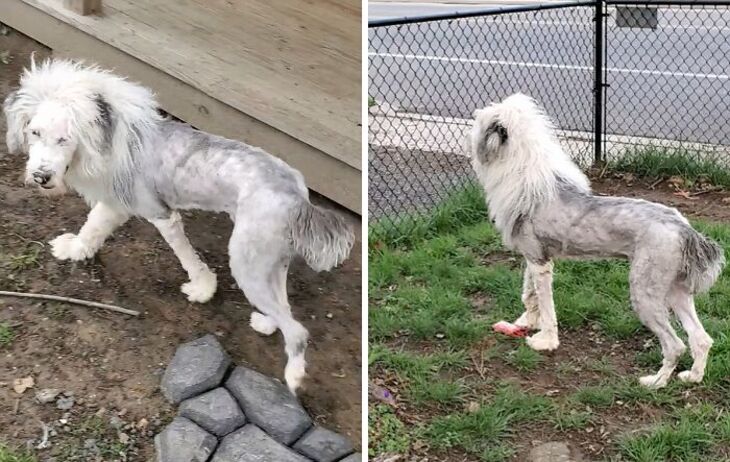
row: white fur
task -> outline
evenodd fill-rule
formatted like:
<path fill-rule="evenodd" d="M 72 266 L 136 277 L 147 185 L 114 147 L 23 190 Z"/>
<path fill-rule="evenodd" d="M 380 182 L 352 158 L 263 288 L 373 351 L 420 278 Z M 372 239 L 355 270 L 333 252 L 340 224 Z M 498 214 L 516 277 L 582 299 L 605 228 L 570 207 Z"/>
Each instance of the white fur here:
<path fill-rule="evenodd" d="M 556 172 L 589 191 L 590 186 L 587 178 L 562 149 L 553 134 L 554 129 L 550 120 L 532 98 L 522 94 L 514 94 L 498 105 L 491 105 L 475 112 L 475 121 L 467 144 L 474 169 L 485 190 L 491 218 L 498 229 L 510 229 L 519 215 L 531 215 L 538 205 L 553 199 L 558 191 L 554 180 Z M 478 148 L 485 124 L 492 120 L 497 109 L 501 120 L 513 130 L 508 145 L 500 150 L 500 157 L 487 166 L 481 162 L 474 151 Z M 506 246 L 511 247 L 511 236 L 503 235 Z"/>
<path fill-rule="evenodd" d="M 725 254 L 719 245 L 696 231 L 676 209 L 638 199 L 595 196 L 591 194 L 588 179 L 560 147 L 551 121 L 532 98 L 517 94 L 475 112 L 474 124 L 465 144 L 476 173 L 484 188 L 491 217 L 507 246 L 522 253 L 527 262 L 522 298 L 526 310 L 514 323 L 520 326 L 539 329 L 537 333 L 527 339 L 527 344 L 535 350 L 553 350 L 559 346 L 557 321 L 552 292 L 552 260 L 558 258 L 590 259 L 623 257 L 630 261 L 630 292 L 632 306 L 642 323 L 658 337 L 663 353 L 662 367 L 655 373 L 639 379 L 644 386 L 658 388 L 666 385 L 686 347 L 674 330 L 669 317 L 670 310 L 674 311 L 687 333 L 694 363 L 691 369 L 678 374 L 682 381 L 699 382 L 703 377 L 712 340 L 705 331 L 696 314 L 692 295 L 709 289 L 722 271 Z"/>
<path fill-rule="evenodd" d="M 261 313 L 257 312 L 252 312 L 250 320 L 250 326 L 257 332 L 267 336 L 272 334 L 276 331 L 278 327 L 274 319 Z"/>
<path fill-rule="evenodd" d="M 307 329 L 293 318 L 285 287 L 290 258 L 299 254 L 316 271 L 331 269 L 347 257 L 356 237 L 351 227 L 341 215 L 310 203 L 302 174 L 260 148 L 213 135 L 161 116 L 152 91 L 98 68 L 63 60 L 50 60 L 38 65 L 34 61 L 21 77 L 19 89 L 10 93 L 2 106 L 9 124 L 6 139 L 10 153 L 27 152 L 26 182 L 50 193 L 63 191 L 67 187 L 81 194 L 93 208 L 78 235 L 64 234 L 51 241 L 53 255 L 60 259 L 81 260 L 93 256 L 113 230 L 134 215 L 152 222 L 175 253 L 190 279 L 180 288 L 190 301 L 203 303 L 211 299 L 216 291 L 217 277 L 200 258 L 186 237 L 178 209 L 199 209 L 227 213 L 235 224 L 229 244 L 230 267 L 236 282 L 259 313 L 252 315 L 251 326 L 261 333 L 272 334 L 278 327 L 282 331 L 289 360 L 284 374 L 291 391 L 297 390 L 306 374 Z"/>

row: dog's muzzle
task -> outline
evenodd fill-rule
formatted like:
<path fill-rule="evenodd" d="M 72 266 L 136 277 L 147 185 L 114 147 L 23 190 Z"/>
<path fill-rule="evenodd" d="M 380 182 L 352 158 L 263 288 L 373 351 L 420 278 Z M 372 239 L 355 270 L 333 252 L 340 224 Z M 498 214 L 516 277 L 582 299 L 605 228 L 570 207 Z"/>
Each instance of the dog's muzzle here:
<path fill-rule="evenodd" d="M 27 176 L 25 183 L 28 185 L 36 185 L 42 188 L 47 189 L 51 189 L 54 187 L 50 183 L 54 175 L 50 172 L 44 171 L 34 171 L 28 178 Z"/>

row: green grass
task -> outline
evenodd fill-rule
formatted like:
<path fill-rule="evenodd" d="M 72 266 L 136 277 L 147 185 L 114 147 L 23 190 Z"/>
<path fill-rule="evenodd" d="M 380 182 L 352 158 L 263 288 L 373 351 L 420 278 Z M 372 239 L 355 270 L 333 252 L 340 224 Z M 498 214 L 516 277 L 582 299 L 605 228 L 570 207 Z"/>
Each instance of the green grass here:
<path fill-rule="evenodd" d="M 551 419 L 555 429 L 560 431 L 573 430 L 578 430 L 586 428 L 588 424 L 592 421 L 593 417 L 592 412 L 580 411 L 566 407 L 560 407 L 554 414 Z"/>
<path fill-rule="evenodd" d="M 612 405 L 614 401 L 614 388 L 607 386 L 591 386 L 589 387 L 584 387 L 580 389 L 573 394 L 572 399 L 579 403 L 592 407 L 592 408 L 607 407 Z"/>
<path fill-rule="evenodd" d="M 457 446 L 469 453 L 481 456 L 482 461 L 501 460 L 496 457 L 508 455 L 505 444 L 505 438 L 509 436 L 513 425 L 529 420 L 534 421 L 547 418 L 553 407 L 546 398 L 529 394 L 512 387 L 503 387 L 497 391 L 490 401 L 484 403 L 474 412 L 461 412 L 442 417 L 436 418 L 422 430 L 422 437 L 436 448 L 446 450 Z"/>
<path fill-rule="evenodd" d="M 15 337 L 15 333 L 7 322 L 2 322 L 0 325 L 0 347 L 5 347 L 11 345 Z"/>
<path fill-rule="evenodd" d="M 371 372 L 397 378 L 399 398 L 411 412 L 425 412 L 416 419 L 421 425 L 405 425 L 386 404 L 370 415 L 371 423 L 381 430 L 371 433 L 371 455 L 380 454 L 387 447 L 391 453 L 407 454 L 414 441 L 441 452 L 466 452 L 484 462 L 503 462 L 512 457 L 514 436 L 527 421 L 562 431 L 578 431 L 599 424 L 604 413 L 635 413 L 647 407 L 662 417 L 644 432 L 623 439 L 608 451 L 632 461 L 678 460 L 695 450 L 707 462 L 719 457 L 716 449 L 730 438 L 730 419 L 703 419 L 676 413 L 686 404 L 688 390 L 710 397 L 718 409 L 730 407 L 730 269 L 726 269 L 710 293 L 696 297 L 696 305 L 706 328 L 715 341 L 703 384 L 690 386 L 673 379 L 667 388 L 655 391 L 644 388 L 638 382 L 639 374 L 620 375 L 610 357 L 562 361 L 549 371 L 578 387 L 575 392 L 548 397 L 531 391 L 528 380 L 520 386 L 519 381 L 541 370 L 548 357 L 525 347 L 524 342 L 492 334 L 490 324 L 503 319 L 515 319 L 521 312 L 522 271 L 520 258 L 502 249 L 500 236 L 488 221 L 484 200 L 478 188 L 469 186 L 429 217 L 411 216 L 397 222 L 373 224 L 369 239 L 369 328 Z M 594 330 L 607 342 L 654 338 L 635 317 L 629 302 L 627 261 L 560 261 L 555 265 L 554 296 L 561 330 L 568 336 Z M 654 373 L 662 361 L 656 344 L 642 351 L 618 351 L 645 374 Z M 730 225 L 693 221 L 695 227 L 720 243 L 730 258 Z M 489 374 L 497 368 L 517 381 L 516 385 L 495 387 Z M 681 358 L 680 370 L 692 363 L 688 353 Z M 481 376 L 472 361 L 476 354 L 483 364 Z M 479 402 L 478 410 L 464 411 L 465 403 Z M 586 380 L 587 371 L 601 378 Z"/>
<path fill-rule="evenodd" d="M 658 177 L 679 176 L 691 183 L 701 178 L 708 180 L 711 184 L 719 186 L 730 187 L 730 169 L 716 160 L 707 158 L 701 159 L 698 152 L 681 149 L 676 149 L 660 147 L 644 147 L 627 150 L 618 160 L 609 163 L 609 168 L 618 171 L 630 172 L 639 176 Z"/>
<path fill-rule="evenodd" d="M 694 409 L 678 411 L 671 419 L 656 426 L 641 434 L 624 438 L 619 444 L 621 453 L 627 460 L 638 462 L 663 462 L 676 461 L 685 462 L 705 460 L 711 453 L 714 445 L 720 441 L 722 429 L 718 428 L 717 411 L 707 406 L 700 406 L 699 409 Z"/>
<path fill-rule="evenodd" d="M 28 270 L 28 269 L 40 267 L 40 262 L 39 262 L 42 246 L 35 243 L 29 243 L 23 250 L 22 252 L 16 255 L 9 255 L 6 259 L 7 267 L 13 272 L 20 272 Z"/>
<path fill-rule="evenodd" d="M 542 356 L 538 353 L 525 345 L 521 345 L 514 350 L 508 353 L 505 359 L 508 364 L 523 372 L 528 372 L 534 370 L 542 361 Z"/>
<path fill-rule="evenodd" d="M 411 438 L 407 432 L 405 426 L 388 406 L 382 405 L 377 405 L 369 407 L 368 420 L 368 430 L 371 443 L 369 450 L 370 457 L 379 454 L 404 453 L 409 449 Z"/>
<path fill-rule="evenodd" d="M 25 451 L 15 450 L 4 444 L 0 443 L 0 462 L 38 462 L 38 459 L 33 455 Z"/>

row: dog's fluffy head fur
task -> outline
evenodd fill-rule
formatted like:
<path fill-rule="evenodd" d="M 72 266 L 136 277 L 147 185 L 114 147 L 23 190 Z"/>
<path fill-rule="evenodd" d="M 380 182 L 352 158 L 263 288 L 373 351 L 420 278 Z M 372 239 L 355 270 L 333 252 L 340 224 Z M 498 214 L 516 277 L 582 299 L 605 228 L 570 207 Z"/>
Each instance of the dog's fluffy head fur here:
<path fill-rule="evenodd" d="M 126 171 L 133 167 L 136 155 L 159 119 L 156 100 L 149 90 L 98 68 L 67 60 L 52 59 L 37 65 L 32 59 L 29 68 L 24 70 L 20 80 L 20 87 L 6 98 L 3 107 L 8 126 L 6 137 L 9 153 L 24 152 L 29 156 L 26 166 L 26 182 L 39 185 L 48 190 L 62 190 L 66 184 L 83 183 L 85 177 L 110 177 L 115 184 L 104 185 L 108 190 L 122 191 L 120 199 L 124 200 L 123 189 L 131 187 L 124 184 Z M 98 175 L 102 170 L 109 175 Z"/>
<path fill-rule="evenodd" d="M 523 94 L 515 94 L 501 101 L 475 111 L 474 123 L 465 143 L 475 171 L 485 189 L 491 216 L 498 228 L 503 231 L 510 231 L 517 220 L 530 215 L 538 205 L 555 197 L 560 180 L 570 183 L 580 190 L 589 191 L 589 183 L 586 177 L 561 148 L 555 134 L 553 123 L 534 99 Z M 509 232 L 503 234 L 508 238 Z"/>

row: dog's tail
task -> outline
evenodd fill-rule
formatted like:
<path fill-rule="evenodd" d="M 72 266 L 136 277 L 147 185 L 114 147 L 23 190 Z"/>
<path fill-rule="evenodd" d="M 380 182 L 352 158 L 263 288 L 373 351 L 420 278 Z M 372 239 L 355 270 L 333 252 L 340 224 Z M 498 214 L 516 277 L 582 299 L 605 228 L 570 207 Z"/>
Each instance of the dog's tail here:
<path fill-rule="evenodd" d="M 291 219 L 291 235 L 294 248 L 297 253 L 302 256 L 310 267 L 316 271 L 328 270 L 340 264 L 348 257 L 355 240 L 355 233 L 353 227 L 348 224 L 344 216 L 334 211 L 321 208 L 304 199 L 294 210 Z"/>
<path fill-rule="evenodd" d="M 682 271 L 686 278 L 691 294 L 704 292 L 710 289 L 717 279 L 722 271 L 725 261 L 724 251 L 716 242 L 708 238 L 691 228 L 685 233 L 682 260 Z"/>

